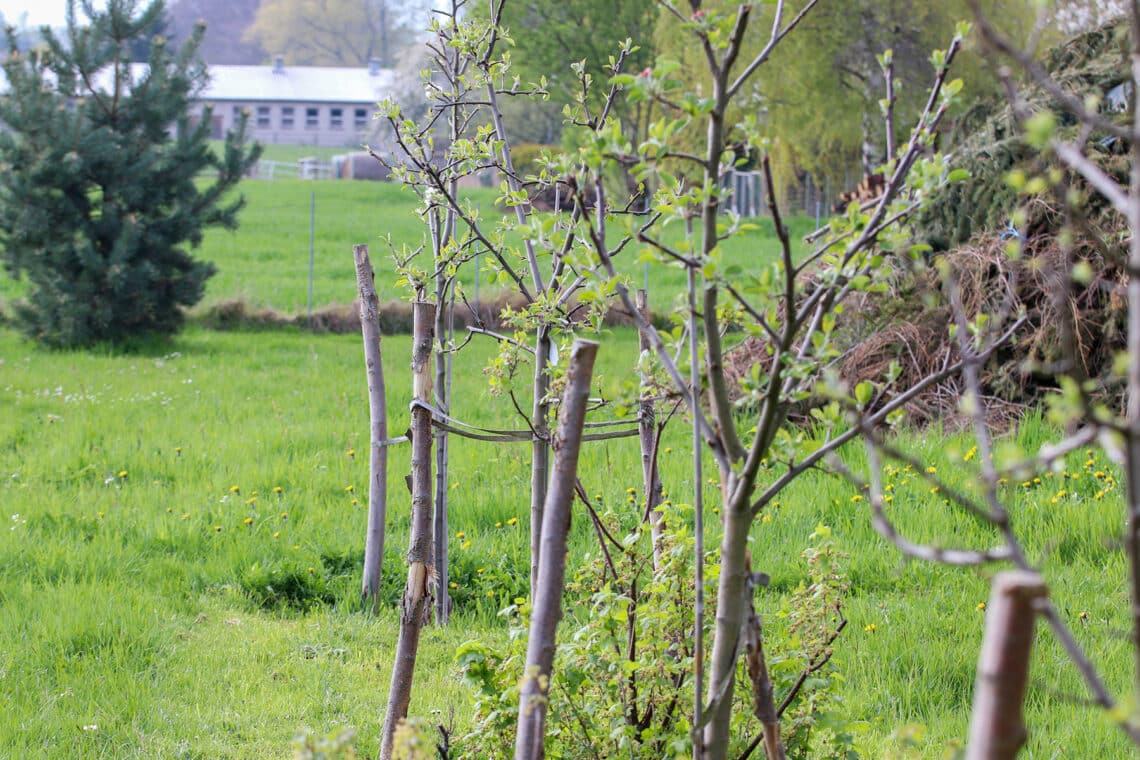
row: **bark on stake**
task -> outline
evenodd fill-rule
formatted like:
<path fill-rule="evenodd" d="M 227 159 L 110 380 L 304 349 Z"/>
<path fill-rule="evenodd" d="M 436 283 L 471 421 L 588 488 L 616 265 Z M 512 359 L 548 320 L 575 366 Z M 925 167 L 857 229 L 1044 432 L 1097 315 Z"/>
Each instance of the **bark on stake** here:
<path fill-rule="evenodd" d="M 567 384 L 561 404 L 558 430 L 552 444 L 554 451 L 554 465 L 544 507 L 541 537 L 542 547 L 528 641 L 526 667 L 521 687 L 515 760 L 541 760 L 544 756 L 544 741 L 547 698 L 556 644 L 556 628 L 561 616 L 561 603 L 567 551 L 567 543 L 585 412 L 598 343 L 576 339 L 569 359 Z"/>
<path fill-rule="evenodd" d="M 966 760 L 1013 760 L 1026 740 L 1027 733 L 1022 714 L 1023 700 L 1028 679 L 1029 663 L 1035 620 L 1034 600 L 1047 595 L 1047 588 L 1039 573 L 1022 570 L 1011 570 L 996 574 L 993 579 L 990 599 L 987 607 L 984 639 L 979 659 Z"/>
<path fill-rule="evenodd" d="M 386 521 L 387 449 L 382 443 L 387 437 L 387 423 L 385 389 L 382 365 L 381 336 L 378 312 L 378 296 L 374 283 L 374 274 L 367 245 L 355 245 L 353 251 L 360 302 L 359 311 L 363 337 L 369 404 L 370 430 L 368 511 L 362 587 L 362 603 L 375 614 L 379 607 L 379 586 L 381 574 Z"/>
<path fill-rule="evenodd" d="M 432 356 L 435 304 L 416 301 L 413 305 L 413 401 L 411 415 L 411 520 L 407 582 L 401 605 L 400 628 L 383 731 L 380 760 L 391 760 L 394 734 L 400 722 L 407 717 L 420 634 L 432 611 L 432 588 L 434 584 L 432 518 L 432 414 L 429 408 L 432 385 Z"/>
<path fill-rule="evenodd" d="M 662 515 L 659 509 L 662 499 L 662 486 L 659 476 L 657 457 L 658 448 L 655 407 L 653 400 L 646 396 L 653 391 L 643 379 L 641 387 L 638 422 L 643 475 L 643 491 L 645 495 L 653 544 L 653 561 L 655 570 L 662 565 Z M 648 324 L 649 314 L 646 289 L 639 289 L 636 294 L 636 303 L 638 311 Z M 639 330 L 639 348 L 641 356 L 651 355 L 653 351 L 647 331 Z"/>

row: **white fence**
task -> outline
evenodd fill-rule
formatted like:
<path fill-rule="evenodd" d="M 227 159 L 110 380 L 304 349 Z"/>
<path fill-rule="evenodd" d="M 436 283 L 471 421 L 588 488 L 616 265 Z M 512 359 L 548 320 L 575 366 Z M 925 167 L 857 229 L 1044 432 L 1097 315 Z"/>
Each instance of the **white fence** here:
<path fill-rule="evenodd" d="M 302 158 L 295 162 L 260 159 L 251 170 L 250 174 L 252 178 L 265 180 L 284 179 L 329 179 L 333 177 L 333 169 L 331 163 L 322 162 L 315 158 Z"/>

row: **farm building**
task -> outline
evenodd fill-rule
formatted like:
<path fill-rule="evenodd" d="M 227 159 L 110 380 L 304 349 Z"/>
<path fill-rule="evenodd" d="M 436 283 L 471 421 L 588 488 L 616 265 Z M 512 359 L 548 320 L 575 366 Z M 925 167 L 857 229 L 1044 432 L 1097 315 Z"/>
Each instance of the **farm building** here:
<path fill-rule="evenodd" d="M 362 145 L 372 125 L 377 102 L 387 97 L 392 88 L 395 73 L 374 63 L 368 67 L 334 67 L 286 66 L 279 56 L 273 65 L 261 66 L 231 65 L 214 65 L 209 68 L 210 82 L 192 107 L 199 119 L 207 107 L 211 108 L 211 134 L 219 139 L 238 122 L 243 111 L 249 109 L 249 136 L 263 143 L 308 145 L 333 147 Z"/>
<path fill-rule="evenodd" d="M 191 106 L 191 117 L 200 119 L 207 107 L 211 108 L 211 136 L 219 140 L 238 122 L 244 109 L 249 111 L 249 137 L 264 143 L 307 145 L 333 147 L 357 147 L 366 142 L 379 101 L 387 97 L 392 89 L 396 72 L 374 63 L 368 67 L 333 67 L 285 66 L 279 56 L 273 65 L 259 66 L 237 65 L 215 65 L 209 67 L 209 83 Z M 133 63 L 131 68 L 134 81 L 145 75 L 146 63 Z M 95 88 L 106 91 L 112 87 L 111 82 L 97 78 Z M 0 69 L 0 94 L 7 91 L 7 79 Z"/>

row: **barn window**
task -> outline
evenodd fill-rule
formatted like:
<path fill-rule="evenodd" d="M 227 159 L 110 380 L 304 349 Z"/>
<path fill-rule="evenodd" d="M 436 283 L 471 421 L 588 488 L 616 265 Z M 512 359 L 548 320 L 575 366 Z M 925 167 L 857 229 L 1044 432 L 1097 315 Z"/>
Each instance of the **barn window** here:
<path fill-rule="evenodd" d="M 284 130 L 291 130 L 294 126 L 294 107 L 282 107 L 281 112 L 281 128 Z"/>
<path fill-rule="evenodd" d="M 305 108 L 305 123 L 306 129 L 317 129 L 319 126 L 319 109 L 314 107 Z"/>
<path fill-rule="evenodd" d="M 343 128 L 343 108 L 332 108 L 330 111 L 330 129 L 339 130 Z"/>
<path fill-rule="evenodd" d="M 367 110 L 363 108 L 356 108 L 354 111 L 354 125 L 356 129 L 364 129 L 367 124 Z"/>
<path fill-rule="evenodd" d="M 257 106 L 257 127 L 263 129 L 271 127 L 271 116 L 270 107 L 266 106 Z"/>

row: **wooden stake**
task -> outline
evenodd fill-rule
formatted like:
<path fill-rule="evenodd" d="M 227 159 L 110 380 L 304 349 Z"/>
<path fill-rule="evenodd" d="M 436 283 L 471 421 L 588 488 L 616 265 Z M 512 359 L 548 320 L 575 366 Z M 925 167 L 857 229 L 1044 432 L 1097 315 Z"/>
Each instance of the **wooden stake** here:
<path fill-rule="evenodd" d="M 655 570 L 662 565 L 662 514 L 658 508 L 662 500 L 662 487 L 657 459 L 658 446 L 655 407 L 653 400 L 645 397 L 649 390 L 643 380 L 641 387 L 638 421 L 640 445 L 643 474 L 643 492 L 645 496 L 653 544 L 653 562 Z M 645 322 L 649 323 L 649 313 L 646 289 L 639 289 L 636 294 L 636 306 Z M 653 351 L 647 331 L 639 329 L 639 351 L 642 356 Z"/>
<path fill-rule="evenodd" d="M 556 643 L 556 629 L 562 613 L 561 605 L 571 513 L 585 413 L 598 343 L 579 339 L 573 345 L 569 361 L 567 383 L 561 405 L 558 429 L 552 444 L 554 451 L 553 471 L 544 506 L 541 536 L 542 546 L 528 640 L 526 667 L 521 689 L 515 753 L 515 760 L 541 760 L 544 756 L 544 743 L 547 702 Z"/>
<path fill-rule="evenodd" d="M 378 298 L 367 245 L 355 245 L 353 252 L 360 303 L 359 310 L 363 338 L 369 402 L 370 432 L 368 510 L 362 589 L 362 603 L 375 614 L 379 607 L 379 593 L 386 522 L 387 449 L 383 444 L 387 437 L 387 424 L 385 387 L 382 364 L 381 337 L 378 309 Z"/>
<path fill-rule="evenodd" d="M 1022 709 L 1028 674 L 1035 619 L 1034 601 L 1047 595 L 1047 588 L 1039 573 L 1022 570 L 1011 570 L 998 573 L 993 579 L 990 599 L 986 609 L 985 635 L 979 659 L 966 760 L 1013 760 L 1026 740 L 1027 732 L 1023 720 Z"/>
<path fill-rule="evenodd" d="M 429 408 L 432 388 L 432 357 L 435 305 L 428 302 L 414 302 L 413 307 L 413 402 L 411 414 L 411 523 L 409 548 L 407 556 L 409 564 L 406 586 L 402 600 L 400 628 L 382 737 L 380 760 L 391 760 L 395 730 L 408 713 L 420 634 L 431 613 L 434 583 L 432 517 L 432 413 Z"/>

